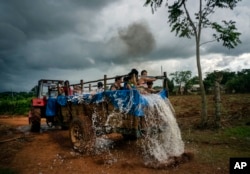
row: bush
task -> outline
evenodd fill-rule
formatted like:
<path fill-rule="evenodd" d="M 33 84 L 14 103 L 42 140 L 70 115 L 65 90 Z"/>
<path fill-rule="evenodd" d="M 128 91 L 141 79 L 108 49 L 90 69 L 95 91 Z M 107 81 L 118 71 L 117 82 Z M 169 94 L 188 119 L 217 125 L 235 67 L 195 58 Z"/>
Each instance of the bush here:
<path fill-rule="evenodd" d="M 8 100 L 4 100 L 0 101 L 0 114 L 17 115 L 22 115 L 27 114 L 30 108 L 30 104 L 31 98 L 26 98 L 28 99 L 12 100 L 14 101 L 7 99 Z"/>

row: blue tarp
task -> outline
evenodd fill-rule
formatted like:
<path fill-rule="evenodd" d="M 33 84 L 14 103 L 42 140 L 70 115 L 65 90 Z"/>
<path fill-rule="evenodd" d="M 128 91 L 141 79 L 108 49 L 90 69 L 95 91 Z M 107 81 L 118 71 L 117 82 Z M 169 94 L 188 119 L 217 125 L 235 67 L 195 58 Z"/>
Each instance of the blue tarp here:
<path fill-rule="evenodd" d="M 57 99 L 55 98 L 50 98 L 47 100 L 46 109 L 46 116 L 55 116 L 56 114 L 56 110 L 57 106 L 56 108 L 57 103 Z"/>
<path fill-rule="evenodd" d="M 135 116 L 144 116 L 143 107 L 147 105 L 147 102 L 143 96 L 143 95 L 140 94 L 138 90 L 119 90 L 115 91 L 107 91 L 106 90 L 105 95 L 110 101 L 114 106 L 116 108 L 123 112 L 131 114 Z"/>
<path fill-rule="evenodd" d="M 57 103 L 62 106 L 66 106 L 68 98 L 67 97 L 63 95 L 59 95 L 57 98 Z"/>
<path fill-rule="evenodd" d="M 148 105 L 148 101 L 147 100 L 138 90 L 134 89 L 135 90 L 125 90 L 111 91 L 107 91 L 105 92 L 107 97 L 111 100 L 112 104 L 121 111 L 126 112 L 135 116 L 144 116 L 144 107 Z M 164 90 L 157 94 L 159 95 L 164 99 L 165 99 L 167 95 L 165 90 Z"/>
<path fill-rule="evenodd" d="M 115 91 L 105 91 L 94 95 L 88 94 L 83 94 L 82 96 L 65 96 L 61 95 L 56 98 L 58 99 L 50 98 L 48 99 L 46 113 L 47 116 L 52 116 L 56 114 L 56 105 L 57 103 L 62 106 L 66 106 L 67 102 L 67 101 L 71 101 L 73 104 L 77 104 L 79 99 L 79 97 L 86 103 L 99 103 L 103 101 L 105 99 L 109 101 L 113 104 L 115 108 L 120 110 L 122 112 L 128 113 L 133 115 L 136 116 L 144 116 L 143 108 L 149 104 L 144 96 L 140 94 L 138 90 L 117 90 Z M 167 90 L 163 90 L 157 94 L 164 98 L 162 99 L 166 99 L 167 95 Z"/>

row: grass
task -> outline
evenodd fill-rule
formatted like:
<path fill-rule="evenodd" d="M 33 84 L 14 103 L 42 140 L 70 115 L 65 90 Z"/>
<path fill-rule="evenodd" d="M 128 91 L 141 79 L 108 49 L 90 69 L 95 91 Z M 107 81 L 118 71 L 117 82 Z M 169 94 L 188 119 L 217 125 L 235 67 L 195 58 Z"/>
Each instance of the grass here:
<path fill-rule="evenodd" d="M 196 162 L 202 165 L 207 165 L 215 170 L 220 169 L 224 173 L 229 173 L 229 159 L 232 157 L 250 157 L 250 119 L 249 115 L 250 111 L 250 94 L 241 94 L 227 95 L 225 94 L 221 96 L 221 120 L 222 128 L 218 129 L 210 128 L 202 130 L 195 127 L 200 121 L 201 98 L 197 95 L 193 96 L 170 96 L 169 98 L 176 112 L 176 117 L 182 133 L 182 137 L 186 147 L 185 148 L 194 152 Z M 207 95 L 207 102 L 209 122 L 213 122 L 214 116 L 214 106 L 213 95 Z"/>
<path fill-rule="evenodd" d="M 210 128 L 202 130 L 195 127 L 200 121 L 201 97 L 197 95 L 191 96 L 192 95 L 184 96 L 170 96 L 169 98 L 175 110 L 177 121 L 181 130 L 183 140 L 185 144 L 185 150 L 194 152 L 194 165 L 203 169 L 212 169 L 213 173 L 229 173 L 229 161 L 231 157 L 250 157 L 250 115 L 249 117 L 250 109 L 250 94 L 243 94 L 225 95 L 225 94 L 220 97 L 222 98 L 221 105 L 221 120 L 222 128 L 218 129 Z M 214 117 L 214 106 L 213 95 L 207 95 L 208 111 L 209 121 L 212 122 Z M 7 168 L 0 168 L 0 173 L 7 174 L 15 174 L 15 171 Z"/>
<path fill-rule="evenodd" d="M 237 127 L 232 127 L 224 129 L 218 130 L 199 130 L 195 129 L 189 130 L 183 130 L 182 135 L 186 150 L 194 152 L 195 159 L 194 159 L 196 163 L 201 165 L 208 166 L 215 171 L 219 170 L 222 173 L 229 173 L 229 164 L 230 158 L 235 157 L 250 157 L 250 147 L 249 126 L 235 126 Z"/>
<path fill-rule="evenodd" d="M 249 139 L 250 141 L 250 126 L 239 126 L 235 127 L 229 128 L 225 130 L 225 133 L 227 136 L 234 137 L 242 139 Z"/>

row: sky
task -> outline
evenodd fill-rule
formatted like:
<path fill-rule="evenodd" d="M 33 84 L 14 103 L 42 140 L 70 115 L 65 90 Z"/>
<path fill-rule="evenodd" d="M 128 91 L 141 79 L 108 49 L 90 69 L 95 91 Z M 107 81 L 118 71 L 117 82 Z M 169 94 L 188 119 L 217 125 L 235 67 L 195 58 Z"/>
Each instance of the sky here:
<path fill-rule="evenodd" d="M 149 75 L 155 76 L 165 72 L 169 74 L 178 71 L 192 71 L 192 76 L 198 75 L 197 70 L 194 39 L 180 38 L 175 36 L 168 23 L 168 14 L 167 7 L 163 6 L 153 13 L 150 6 L 144 7 L 145 0 L 32 0 L 0 0 L 0 92 L 9 91 L 30 91 L 37 83 L 39 79 L 69 80 L 71 84 L 80 82 L 80 80 L 89 81 L 103 78 L 105 73 L 108 77 L 127 74 L 133 67 L 140 71 L 146 69 Z M 234 49 L 227 49 L 218 42 L 211 42 L 201 46 L 201 63 L 203 74 L 217 70 L 241 71 L 243 69 L 250 68 L 250 37 L 249 33 L 250 23 L 250 1 L 242 0 L 233 11 L 220 9 L 210 16 L 211 20 L 219 22 L 223 20 L 236 20 L 236 26 L 241 35 L 239 39 L 243 42 Z M 212 34 L 210 30 L 202 30 L 201 43 L 212 40 Z M 197 5 L 192 3 L 187 5 L 191 12 L 197 9 Z"/>

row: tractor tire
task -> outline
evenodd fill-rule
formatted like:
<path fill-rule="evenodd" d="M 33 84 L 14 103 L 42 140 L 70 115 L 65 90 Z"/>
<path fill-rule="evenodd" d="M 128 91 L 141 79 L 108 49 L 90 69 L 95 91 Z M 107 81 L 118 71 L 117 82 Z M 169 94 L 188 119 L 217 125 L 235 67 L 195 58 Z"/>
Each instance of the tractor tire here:
<path fill-rule="evenodd" d="M 94 132 L 92 126 L 92 119 L 84 115 L 81 115 L 81 117 L 74 118 L 71 123 L 70 126 L 69 130 L 69 134 L 71 141 L 73 147 L 75 151 L 77 151 L 81 153 L 84 153 L 89 154 L 93 152 L 95 139 L 94 138 Z"/>
<path fill-rule="evenodd" d="M 31 113 L 30 119 L 31 129 L 32 132 L 40 132 L 41 124 L 41 110 L 40 108 L 36 108 L 34 107 L 32 108 L 30 113 Z"/>

